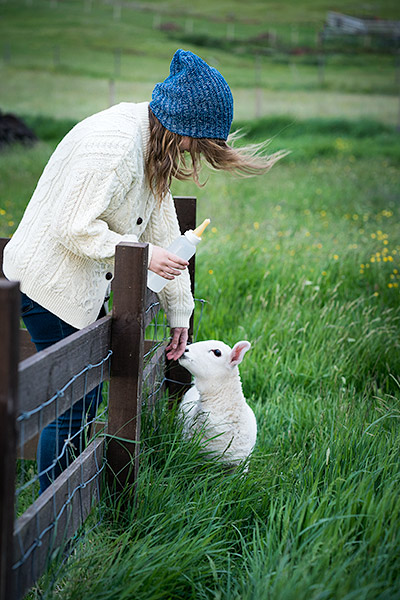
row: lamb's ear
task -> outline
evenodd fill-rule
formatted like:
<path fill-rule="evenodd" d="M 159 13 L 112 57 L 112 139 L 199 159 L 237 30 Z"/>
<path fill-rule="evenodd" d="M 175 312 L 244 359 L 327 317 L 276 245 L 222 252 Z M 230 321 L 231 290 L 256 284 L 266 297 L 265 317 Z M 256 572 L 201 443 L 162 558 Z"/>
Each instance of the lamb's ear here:
<path fill-rule="evenodd" d="M 247 341 L 240 341 L 234 345 L 231 351 L 229 364 L 233 367 L 241 363 L 243 359 L 245 353 L 251 348 L 251 344 Z"/>

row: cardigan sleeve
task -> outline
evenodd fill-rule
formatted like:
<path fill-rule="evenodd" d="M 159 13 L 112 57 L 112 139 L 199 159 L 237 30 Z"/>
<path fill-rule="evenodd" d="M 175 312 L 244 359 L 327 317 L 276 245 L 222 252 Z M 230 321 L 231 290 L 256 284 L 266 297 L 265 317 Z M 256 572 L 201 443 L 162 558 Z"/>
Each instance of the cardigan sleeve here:
<path fill-rule="evenodd" d="M 194 303 L 191 292 L 190 277 L 187 268 L 181 274 L 168 282 L 158 295 L 160 300 L 161 305 L 166 312 L 168 321 L 171 328 L 178 327 L 188 327 L 190 317 L 193 311 Z M 166 248 L 181 234 L 172 196 L 170 192 L 163 200 L 157 204 L 153 211 L 146 228 L 141 237 L 142 241 L 149 242 L 161 247 Z"/>
<path fill-rule="evenodd" d="M 115 247 L 120 242 L 138 242 L 138 237 L 133 234 L 121 234 L 114 231 L 110 228 L 107 222 L 106 214 L 111 202 L 116 206 L 123 201 L 127 192 L 127 184 L 120 177 L 117 169 L 101 172 L 97 170 L 84 169 L 80 170 L 72 170 L 65 184 L 52 216 L 52 225 L 53 233 L 65 247 L 79 256 L 86 257 L 96 260 L 106 260 L 112 258 L 115 254 Z"/>

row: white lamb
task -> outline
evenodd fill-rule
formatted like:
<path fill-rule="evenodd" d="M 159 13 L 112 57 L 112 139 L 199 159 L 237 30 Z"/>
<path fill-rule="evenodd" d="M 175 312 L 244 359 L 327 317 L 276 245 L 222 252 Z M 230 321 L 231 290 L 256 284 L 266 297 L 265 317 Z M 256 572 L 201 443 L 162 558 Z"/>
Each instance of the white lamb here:
<path fill-rule="evenodd" d="M 253 449 L 256 441 L 257 425 L 254 413 L 245 400 L 242 389 L 238 366 L 251 346 L 248 341 L 239 341 L 232 349 L 222 341 L 209 340 L 188 345 L 178 362 L 194 376 L 194 384 L 185 394 L 180 406 L 180 413 L 184 420 L 184 435 L 189 438 L 196 432 L 202 432 L 207 442 L 207 448 L 218 455 L 223 462 L 235 466 L 247 460 Z"/>

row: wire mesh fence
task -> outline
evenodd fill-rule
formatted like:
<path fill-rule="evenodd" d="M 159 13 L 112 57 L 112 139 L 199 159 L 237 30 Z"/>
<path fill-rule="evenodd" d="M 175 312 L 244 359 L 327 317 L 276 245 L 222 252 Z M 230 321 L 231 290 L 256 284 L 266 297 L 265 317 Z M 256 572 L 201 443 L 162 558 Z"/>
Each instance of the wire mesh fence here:
<path fill-rule="evenodd" d="M 55 557 L 66 556 L 73 546 L 71 540 L 80 538 L 89 527 L 83 525 L 91 513 L 90 530 L 101 521 L 101 499 L 106 473 L 115 490 L 135 482 L 139 462 L 141 405 L 145 403 L 153 406 L 170 393 L 173 385 L 191 385 L 189 372 L 172 370 L 165 358 L 165 349 L 169 340 L 169 328 L 156 296 L 147 289 L 147 244 L 125 244 L 117 246 L 112 313 L 38 353 L 34 352 L 26 331 L 19 329 L 19 284 L 0 279 L 0 301 L 4 308 L 0 318 L 1 359 L 0 364 L 0 441 L 5 441 L 0 454 L 1 504 L 1 574 L 0 598 L 19 600 L 48 567 Z M 177 198 L 176 203 L 182 231 L 192 227 L 195 222 L 195 199 Z M 204 300 L 195 300 L 201 308 L 196 337 L 203 312 Z M 138 274 L 133 286 L 128 275 L 133 272 Z M 194 288 L 194 261 L 189 268 Z M 1 251 L 8 240 L 0 240 Z M 18 363 L 19 349 L 24 360 Z M 91 512 L 96 504 L 100 510 Z M 193 335 L 193 320 L 189 331 Z"/>
<path fill-rule="evenodd" d="M 98 386 L 91 392 L 87 393 L 88 383 L 88 373 L 93 369 L 100 369 L 100 380 L 109 379 L 111 351 L 110 349 L 106 356 L 97 363 L 86 365 L 80 372 L 75 375 L 60 389 L 47 400 L 32 410 L 24 411 L 17 416 L 18 444 L 17 453 L 16 512 L 17 516 L 21 515 L 27 507 L 39 497 L 40 479 L 49 484 L 56 479 L 57 474 L 66 469 L 83 451 L 94 437 L 105 427 L 108 398 L 108 386 L 102 384 Z M 36 426 L 42 437 L 48 437 L 53 434 L 55 439 L 54 455 L 43 467 L 43 458 L 36 454 L 36 450 L 40 436 L 36 435 L 32 440 L 27 440 L 25 432 L 33 418 L 38 422 Z M 69 408 L 60 415 L 59 401 L 81 378 L 84 391 L 83 400 L 73 403 L 73 394 L 70 395 Z M 50 408 L 54 413 L 54 421 L 45 427 L 43 425 L 43 411 Z M 39 533 L 36 538 L 41 539 Z M 82 480 L 81 485 L 86 484 Z"/>
<path fill-rule="evenodd" d="M 17 431 L 17 470 L 15 495 L 16 521 L 13 533 L 13 554 L 12 567 L 15 599 L 22 597 L 29 585 L 39 577 L 56 551 L 62 549 L 88 516 L 93 505 L 100 503 L 102 474 L 105 468 L 103 431 L 105 427 L 112 352 L 106 339 L 94 355 L 82 344 L 85 333 L 79 333 L 63 340 L 47 351 L 31 357 L 21 363 L 19 371 L 20 387 L 19 397 L 21 409 L 17 411 L 16 419 Z M 66 351 L 74 353 L 74 345 L 79 351 L 75 359 L 81 366 L 70 376 L 61 373 L 72 369 L 63 368 L 61 359 Z M 44 386 L 38 387 L 31 378 L 32 367 L 43 376 Z M 30 384 L 34 388 L 35 405 L 31 408 L 33 398 L 23 394 Z M 98 332 L 97 326 L 90 334 L 94 341 Z M 48 397 L 44 395 L 47 389 L 50 393 Z M 34 449 L 36 445 L 37 449 L 36 461 Z"/>
<path fill-rule="evenodd" d="M 179 386 L 187 384 L 187 379 L 174 379 L 168 375 L 168 371 L 165 367 L 164 352 L 170 336 L 168 323 L 164 312 L 160 311 L 147 328 L 146 332 L 143 379 L 143 389 L 142 396 L 143 402 L 150 406 L 154 406 L 157 401 L 165 396 L 167 387 L 171 384 L 175 384 Z M 206 300 L 197 298 L 194 298 L 197 317 L 196 329 L 191 337 L 193 342 L 197 340 Z M 160 309 L 159 303 L 148 306 L 147 313 L 155 308 Z"/>

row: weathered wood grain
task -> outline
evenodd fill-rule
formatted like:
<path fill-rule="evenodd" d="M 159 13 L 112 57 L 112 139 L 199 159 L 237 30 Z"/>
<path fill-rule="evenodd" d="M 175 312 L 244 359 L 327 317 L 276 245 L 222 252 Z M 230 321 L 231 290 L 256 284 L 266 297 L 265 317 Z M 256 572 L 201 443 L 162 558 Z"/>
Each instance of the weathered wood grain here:
<path fill-rule="evenodd" d="M 16 452 L 16 415 L 17 411 L 18 363 L 18 334 L 19 324 L 17 306 L 19 306 L 19 287 L 17 283 L 1 279 L 0 284 L 0 433 L 0 600 L 7 600 L 12 598 L 11 568 L 12 562 L 10 551 L 12 544 L 12 533 L 14 517 L 15 472 Z"/>
<path fill-rule="evenodd" d="M 31 339 L 29 332 L 25 329 L 20 328 L 19 333 L 19 360 L 21 361 L 25 360 L 36 353 L 36 348 L 34 344 Z"/>
<path fill-rule="evenodd" d="M 107 380 L 109 373 L 108 361 L 102 366 L 92 368 L 73 382 L 57 400 L 45 406 L 36 414 L 28 418 L 21 420 L 21 415 L 33 411 L 48 401 L 74 377 L 89 364 L 95 365 L 105 358 L 110 348 L 111 326 L 111 315 L 107 315 L 83 330 L 77 332 L 46 349 L 26 359 L 19 364 L 19 401 L 18 444 L 24 445 L 58 416 L 64 413 L 74 403 L 95 387 L 103 380 Z"/>
<path fill-rule="evenodd" d="M 142 376 L 143 370 L 145 320 L 145 307 L 148 255 L 148 244 L 130 243 L 121 243 L 116 247 L 115 264 L 115 274 L 113 284 L 113 322 L 111 342 L 112 355 L 109 401 L 108 432 L 110 436 L 107 451 L 107 459 L 109 467 L 109 481 L 119 491 L 123 489 L 127 483 L 134 484 L 138 470 L 140 429 Z"/>
<path fill-rule="evenodd" d="M 25 512 L 15 523 L 13 538 L 14 557 L 13 580 L 13 595 L 7 599 L 19 600 L 43 573 L 53 552 L 69 540 L 86 519 L 91 509 L 98 502 L 99 497 L 104 440 L 103 436 L 94 440 L 84 451 Z"/>

